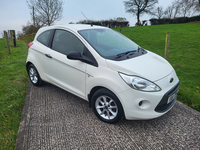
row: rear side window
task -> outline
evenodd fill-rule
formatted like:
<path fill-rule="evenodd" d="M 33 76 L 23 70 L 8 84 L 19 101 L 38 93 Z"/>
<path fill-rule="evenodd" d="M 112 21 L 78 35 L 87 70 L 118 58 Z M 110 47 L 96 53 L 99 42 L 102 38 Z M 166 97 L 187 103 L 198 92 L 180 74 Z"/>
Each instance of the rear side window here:
<path fill-rule="evenodd" d="M 48 40 L 51 30 L 47 31 L 46 31 L 42 33 L 38 36 L 37 41 L 38 41 L 46 46 L 48 45 Z"/>

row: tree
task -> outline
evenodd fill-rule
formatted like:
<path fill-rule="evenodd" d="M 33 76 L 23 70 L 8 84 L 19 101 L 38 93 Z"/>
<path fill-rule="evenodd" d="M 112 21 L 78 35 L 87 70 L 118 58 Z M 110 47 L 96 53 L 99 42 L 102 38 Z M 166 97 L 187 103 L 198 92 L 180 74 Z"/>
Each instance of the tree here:
<path fill-rule="evenodd" d="M 35 27 L 29 22 L 28 21 L 27 25 L 22 26 L 22 34 L 25 35 L 33 33 L 36 33 L 40 27 Z"/>
<path fill-rule="evenodd" d="M 163 17 L 164 13 L 164 11 L 162 6 L 157 7 L 154 11 L 153 13 L 152 11 L 152 15 L 155 16 L 159 19 L 161 19 Z"/>
<path fill-rule="evenodd" d="M 172 4 L 172 6 L 168 6 L 165 11 L 164 13 L 166 18 L 171 19 L 172 19 L 174 7 Z"/>
<path fill-rule="evenodd" d="M 37 24 L 40 25 L 48 25 L 48 26 L 52 25 L 55 21 L 59 21 L 62 17 L 63 7 L 63 1 L 59 0 L 30 0 L 28 1 L 27 2 L 30 9 L 31 9 L 30 13 L 32 17 L 34 26 L 35 25 Z"/>
<path fill-rule="evenodd" d="M 122 17 L 118 17 L 114 19 L 116 21 L 123 22 L 127 20 L 127 19 Z"/>
<path fill-rule="evenodd" d="M 180 10 L 182 15 L 183 13 L 183 17 L 190 16 L 191 11 L 195 10 L 194 9 L 195 4 L 195 0 L 181 0 L 180 3 L 181 9 Z"/>
<path fill-rule="evenodd" d="M 172 5 L 167 7 L 164 13 L 166 18 L 170 19 L 174 19 L 180 14 L 180 10 L 181 8 L 179 0 L 177 0 L 173 2 Z"/>
<path fill-rule="evenodd" d="M 181 7 L 179 3 L 180 3 L 179 0 L 177 0 L 171 4 L 174 5 L 173 15 L 173 19 L 175 19 L 177 15 L 181 14 L 180 13 L 180 9 Z"/>
<path fill-rule="evenodd" d="M 137 19 L 137 24 L 140 24 L 140 16 L 145 13 L 149 13 L 153 10 L 153 6 L 157 3 L 158 3 L 158 0 L 127 0 L 129 1 L 124 1 L 125 9 L 126 9 L 126 13 L 129 13 L 135 15 L 136 13 Z"/>
<path fill-rule="evenodd" d="M 194 3 L 194 11 L 196 12 L 200 12 L 200 0 L 195 0 Z"/>

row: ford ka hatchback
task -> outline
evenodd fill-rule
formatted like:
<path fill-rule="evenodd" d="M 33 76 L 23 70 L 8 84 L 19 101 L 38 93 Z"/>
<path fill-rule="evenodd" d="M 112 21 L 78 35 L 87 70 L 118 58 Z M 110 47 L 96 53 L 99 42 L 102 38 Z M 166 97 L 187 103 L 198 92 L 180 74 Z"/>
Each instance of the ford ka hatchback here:
<path fill-rule="evenodd" d="M 91 107 L 98 118 L 107 123 L 116 123 L 123 119 L 124 117 L 129 120 L 150 119 L 158 117 L 166 113 L 172 108 L 176 101 L 177 94 L 179 87 L 179 80 L 172 66 L 163 58 L 151 52 L 140 47 L 132 41 L 121 34 L 109 28 L 99 26 L 81 25 L 57 25 L 48 27 L 44 27 L 39 30 L 36 35 L 33 42 L 29 43 L 28 55 L 27 57 L 26 66 L 29 77 L 33 85 L 37 86 L 41 86 L 44 81 L 55 85 L 76 95 L 89 102 L 89 106 Z"/>

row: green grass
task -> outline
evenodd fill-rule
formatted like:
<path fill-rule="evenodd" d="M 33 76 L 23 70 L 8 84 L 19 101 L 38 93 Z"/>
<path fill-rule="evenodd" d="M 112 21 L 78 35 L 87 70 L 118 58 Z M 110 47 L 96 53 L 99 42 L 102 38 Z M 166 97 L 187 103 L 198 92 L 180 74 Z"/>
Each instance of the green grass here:
<path fill-rule="evenodd" d="M 169 32 L 171 33 L 170 39 L 170 43 L 169 56 L 168 60 L 175 69 L 180 81 L 180 89 L 178 95 L 178 100 L 191 107 L 199 111 L 200 111 L 200 23 L 195 23 L 178 24 L 162 25 L 149 26 L 137 27 L 130 27 L 122 28 L 122 34 L 128 37 L 142 47 L 158 54 L 164 57 L 166 33 Z M 114 29 L 118 31 L 120 29 Z"/>
<path fill-rule="evenodd" d="M 23 41 L 27 44 L 28 44 L 34 40 L 34 36 L 29 36 L 31 37 L 27 37 L 20 39 Z"/>
<path fill-rule="evenodd" d="M 25 67 L 28 47 L 25 43 L 21 41 L 17 41 L 17 47 L 13 47 L 11 43 L 11 54 L 8 54 L 8 52 L 6 44 L 5 39 L 0 39 L 0 149 L 14 149 L 15 147 L 16 139 L 23 108 L 26 94 L 28 79 L 28 78 Z"/>

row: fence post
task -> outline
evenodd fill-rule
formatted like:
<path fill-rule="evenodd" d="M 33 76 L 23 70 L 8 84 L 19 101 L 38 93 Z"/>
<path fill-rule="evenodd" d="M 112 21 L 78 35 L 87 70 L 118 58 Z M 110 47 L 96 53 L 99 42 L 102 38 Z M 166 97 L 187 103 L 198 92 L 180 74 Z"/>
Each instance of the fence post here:
<path fill-rule="evenodd" d="M 16 39 L 15 30 L 11 30 L 11 32 L 12 38 L 11 38 L 15 48 L 16 46 Z"/>
<path fill-rule="evenodd" d="M 170 32 L 168 32 L 166 33 L 166 37 L 165 50 L 165 59 L 168 60 L 169 47 L 170 39 Z"/>
<path fill-rule="evenodd" d="M 121 29 L 119 29 L 120 34 L 121 33 Z"/>
<path fill-rule="evenodd" d="M 4 31 L 4 37 L 6 38 L 7 44 L 8 52 L 10 55 L 10 49 L 8 36 L 7 31 Z"/>

